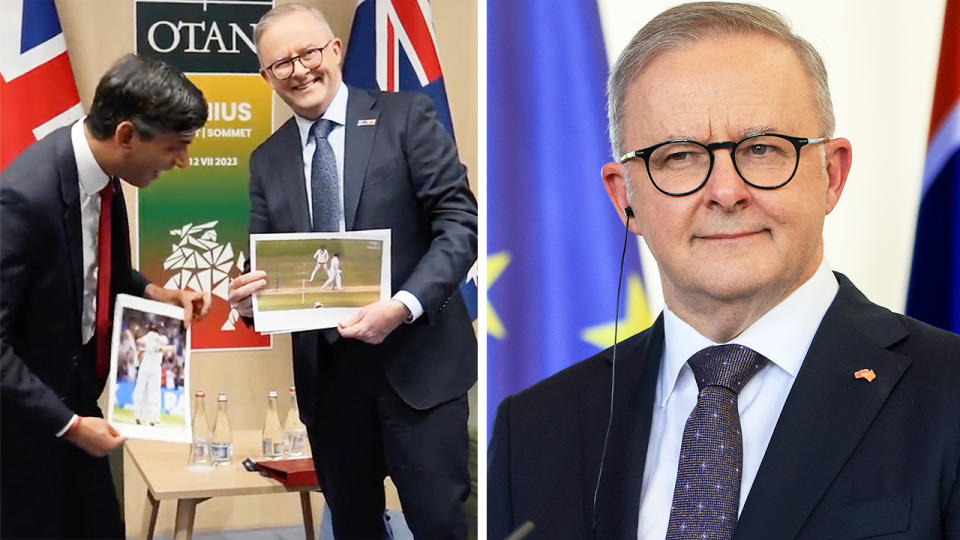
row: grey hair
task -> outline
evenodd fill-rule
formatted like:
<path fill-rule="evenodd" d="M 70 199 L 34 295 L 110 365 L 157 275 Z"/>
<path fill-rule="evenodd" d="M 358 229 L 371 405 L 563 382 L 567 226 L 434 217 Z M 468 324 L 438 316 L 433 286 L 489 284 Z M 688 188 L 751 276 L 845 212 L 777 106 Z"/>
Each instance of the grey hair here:
<path fill-rule="evenodd" d="M 332 37 L 333 32 L 326 18 L 321 10 L 315 7 L 298 2 L 289 3 L 278 5 L 265 13 L 259 20 L 254 29 L 254 43 L 258 45 L 261 37 L 265 31 L 276 19 L 289 14 L 298 13 L 308 13 L 313 15 L 326 29 Z"/>
<path fill-rule="evenodd" d="M 622 127 L 624 102 L 629 87 L 641 74 L 645 66 L 661 53 L 685 46 L 691 46 L 707 38 L 722 35 L 738 35 L 761 34 L 780 40 L 794 51 L 811 80 L 817 104 L 820 137 L 831 137 L 836 126 L 825 67 L 821 56 L 809 42 L 793 33 L 787 21 L 776 11 L 752 4 L 719 2 L 695 2 L 674 7 L 659 14 L 640 30 L 621 53 L 613 67 L 607 84 L 609 130 L 614 160 L 624 154 Z"/>

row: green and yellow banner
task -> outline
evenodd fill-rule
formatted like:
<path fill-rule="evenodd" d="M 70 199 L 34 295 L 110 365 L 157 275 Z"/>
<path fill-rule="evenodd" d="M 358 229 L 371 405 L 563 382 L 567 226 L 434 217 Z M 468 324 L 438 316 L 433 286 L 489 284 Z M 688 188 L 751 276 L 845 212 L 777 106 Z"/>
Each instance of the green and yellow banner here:
<path fill-rule="evenodd" d="M 271 347 L 271 339 L 248 328 L 227 303 L 228 280 L 240 274 L 248 256 L 248 188 L 250 152 L 272 133 L 272 91 L 259 75 L 252 29 L 260 16 L 272 7 L 272 1 L 203 2 L 138 0 L 135 11 L 137 54 L 158 59 L 183 70 L 202 91 L 208 103 L 210 116 L 190 147 L 189 168 L 167 171 L 147 189 L 139 191 L 138 209 L 139 235 L 139 269 L 149 280 L 160 285 L 212 292 L 213 306 L 209 317 L 192 327 L 193 350 Z"/>

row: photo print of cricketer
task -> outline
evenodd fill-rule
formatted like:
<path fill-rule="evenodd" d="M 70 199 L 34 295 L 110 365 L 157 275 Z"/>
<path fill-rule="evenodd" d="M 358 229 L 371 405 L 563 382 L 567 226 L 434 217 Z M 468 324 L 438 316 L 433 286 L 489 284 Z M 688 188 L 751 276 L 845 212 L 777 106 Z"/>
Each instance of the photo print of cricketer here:
<path fill-rule="evenodd" d="M 775 11 L 748 3 L 684 3 L 660 13 L 636 32 L 611 69 L 607 88 L 612 160 L 601 168 L 602 183 L 625 228 L 644 239 L 658 265 L 666 305 L 651 327 L 500 402 L 488 452 L 488 537 L 500 539 L 529 522 L 535 526 L 527 538 L 686 539 L 960 538 L 960 337 L 874 304 L 824 258 L 823 223 L 841 199 L 852 162 L 852 142 L 837 133 L 827 75 L 820 53 Z"/>
<path fill-rule="evenodd" d="M 186 371 L 184 352 L 186 345 L 186 331 L 179 319 L 141 311 L 127 306 L 122 316 L 122 326 L 117 355 L 116 391 L 112 421 L 154 427 L 185 427 L 188 422 L 185 416 L 184 400 L 189 398 L 184 391 Z"/>

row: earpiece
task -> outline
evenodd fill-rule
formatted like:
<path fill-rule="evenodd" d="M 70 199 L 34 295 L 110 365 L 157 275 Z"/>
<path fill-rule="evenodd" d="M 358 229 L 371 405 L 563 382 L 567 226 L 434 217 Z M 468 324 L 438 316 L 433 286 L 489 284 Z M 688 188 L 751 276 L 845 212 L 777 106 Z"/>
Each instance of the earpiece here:
<path fill-rule="evenodd" d="M 608 422 L 604 436 L 597 479 L 593 496 L 592 529 L 593 540 L 597 538 L 596 524 L 597 506 L 599 490 L 602 478 L 605 458 L 613 417 L 615 381 L 618 334 L 619 313 L 622 279 L 627 244 L 629 236 L 629 220 L 635 217 L 632 208 L 628 205 L 623 210 L 627 219 L 624 231 L 624 241 L 621 256 L 617 292 L 617 298 L 614 322 L 614 337 L 612 349 L 611 370 L 611 379 L 610 400 L 608 414 Z"/>

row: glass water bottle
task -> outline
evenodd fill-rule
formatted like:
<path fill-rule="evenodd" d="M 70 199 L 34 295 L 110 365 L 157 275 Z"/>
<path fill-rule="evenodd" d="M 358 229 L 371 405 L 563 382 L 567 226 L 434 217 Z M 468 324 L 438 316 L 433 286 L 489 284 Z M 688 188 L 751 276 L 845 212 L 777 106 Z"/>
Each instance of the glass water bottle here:
<path fill-rule="evenodd" d="M 284 432 L 286 443 L 287 455 L 294 457 L 303 456 L 307 442 L 306 428 L 301 420 L 298 406 L 295 386 L 289 387 L 290 401 L 290 407 L 287 414 L 284 425 Z"/>
<path fill-rule="evenodd" d="M 232 431 L 227 410 L 227 398 L 226 394 L 220 393 L 217 399 L 217 411 L 211 443 L 211 454 L 212 462 L 216 465 L 226 465 L 230 464 L 233 453 L 232 436 Z"/>
<path fill-rule="evenodd" d="M 278 393 L 272 389 L 268 394 L 268 398 L 267 409 L 262 434 L 262 454 L 265 459 L 277 460 L 283 458 L 285 445 L 283 429 L 279 419 L 277 403 Z"/>
<path fill-rule="evenodd" d="M 192 441 L 190 453 L 189 465 L 194 466 L 203 466 L 211 464 L 210 440 L 211 434 L 207 417 L 205 403 L 205 394 L 202 390 L 195 392 L 193 404 L 192 433 Z"/>

